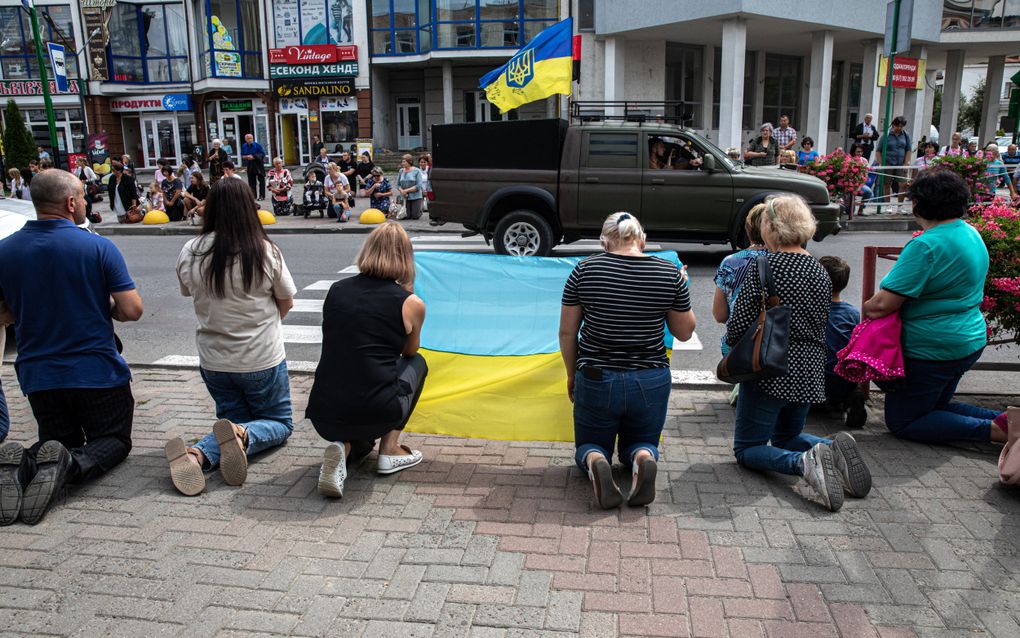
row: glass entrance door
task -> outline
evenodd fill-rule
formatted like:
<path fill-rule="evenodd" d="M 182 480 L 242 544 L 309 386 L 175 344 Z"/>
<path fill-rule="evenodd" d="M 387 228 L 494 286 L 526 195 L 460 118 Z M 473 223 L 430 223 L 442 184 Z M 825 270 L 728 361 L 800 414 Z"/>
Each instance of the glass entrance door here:
<path fill-rule="evenodd" d="M 239 136 L 239 125 L 237 115 L 221 115 L 220 120 L 221 140 L 223 145 L 228 147 L 230 158 L 237 168 L 241 168 L 240 153 L 240 145 L 243 141 Z"/>
<path fill-rule="evenodd" d="M 397 102 L 398 114 L 398 148 L 408 150 L 422 147 L 421 120 L 421 102 L 415 98 L 398 98 Z"/>
<path fill-rule="evenodd" d="M 152 167 L 156 165 L 158 160 L 162 158 L 170 160 L 174 166 L 180 161 L 179 137 L 176 118 L 155 116 L 142 118 L 142 134 L 144 142 L 144 158 L 146 167 Z"/>

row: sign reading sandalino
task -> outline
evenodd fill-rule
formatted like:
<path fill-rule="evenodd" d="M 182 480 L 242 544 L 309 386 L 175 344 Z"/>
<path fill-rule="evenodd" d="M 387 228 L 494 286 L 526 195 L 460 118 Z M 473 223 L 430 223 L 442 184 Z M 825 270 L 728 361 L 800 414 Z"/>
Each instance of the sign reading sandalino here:
<path fill-rule="evenodd" d="M 190 94 L 177 93 L 177 94 L 136 96 L 111 98 L 110 103 L 110 112 L 144 112 L 177 111 L 192 111 L 192 99 Z"/>
<path fill-rule="evenodd" d="M 276 95 L 283 98 L 308 97 L 323 97 L 346 96 L 354 95 L 354 83 L 353 78 L 346 77 L 344 78 L 292 80 L 277 80 L 272 83 L 273 90 Z"/>

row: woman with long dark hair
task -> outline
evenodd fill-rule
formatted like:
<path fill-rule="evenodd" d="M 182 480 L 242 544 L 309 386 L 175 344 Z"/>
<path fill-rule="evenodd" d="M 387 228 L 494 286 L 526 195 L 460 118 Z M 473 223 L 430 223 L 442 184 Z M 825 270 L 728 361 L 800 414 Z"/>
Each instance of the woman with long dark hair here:
<path fill-rule="evenodd" d="M 241 485 L 247 476 L 248 457 L 285 442 L 293 430 L 289 380 L 282 334 L 282 319 L 292 307 L 296 289 L 279 248 L 269 240 L 258 218 L 258 208 L 248 185 L 239 179 L 220 180 L 211 187 L 206 202 L 201 235 L 184 245 L 176 266 L 182 294 L 192 297 L 198 322 L 197 339 L 201 375 L 216 405 L 217 420 L 211 432 L 190 448 L 179 438 L 170 439 L 165 448 L 174 485 L 183 495 L 196 495 L 205 488 L 204 471 L 218 466 L 226 484 Z"/>

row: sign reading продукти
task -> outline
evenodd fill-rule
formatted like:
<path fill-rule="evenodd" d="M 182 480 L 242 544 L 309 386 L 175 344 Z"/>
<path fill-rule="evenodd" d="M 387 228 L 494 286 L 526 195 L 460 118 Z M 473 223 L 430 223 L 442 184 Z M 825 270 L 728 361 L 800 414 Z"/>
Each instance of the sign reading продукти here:
<path fill-rule="evenodd" d="M 192 110 L 192 99 L 190 94 L 177 93 L 177 94 L 132 96 L 111 98 L 110 103 L 110 112 L 133 112 L 188 111 Z"/>
<path fill-rule="evenodd" d="M 336 63 L 292 65 L 286 64 L 270 64 L 270 77 L 275 79 L 307 77 L 311 78 L 322 77 L 353 77 L 358 75 L 359 69 L 357 62 L 340 62 Z"/>
<path fill-rule="evenodd" d="M 324 64 L 357 60 L 357 45 L 307 45 L 305 46 L 292 46 L 280 48 L 273 48 L 269 50 L 269 64 L 303 65 L 312 64 Z"/>
<path fill-rule="evenodd" d="M 353 78 L 334 78 L 326 79 L 275 80 L 272 85 L 274 93 L 283 98 L 351 96 L 355 92 Z"/>

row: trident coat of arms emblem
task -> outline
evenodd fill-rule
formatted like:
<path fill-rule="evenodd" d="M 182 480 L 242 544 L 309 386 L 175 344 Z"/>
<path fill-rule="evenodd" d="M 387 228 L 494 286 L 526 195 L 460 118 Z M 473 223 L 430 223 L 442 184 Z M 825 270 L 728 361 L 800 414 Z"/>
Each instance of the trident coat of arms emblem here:
<path fill-rule="evenodd" d="M 534 49 L 527 49 L 512 58 L 507 65 L 506 74 L 506 83 L 508 87 L 515 88 L 522 88 L 530 82 L 534 75 Z"/>

